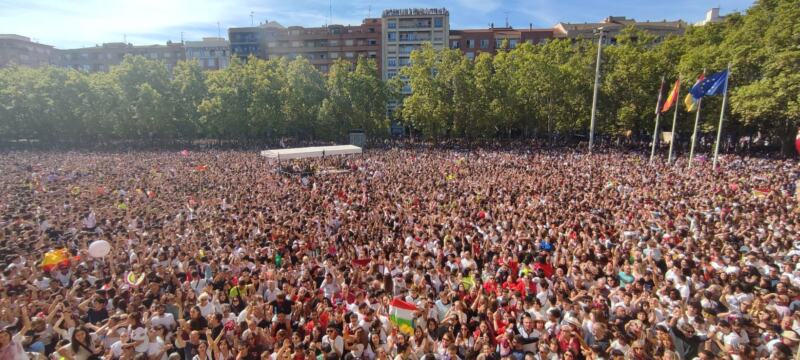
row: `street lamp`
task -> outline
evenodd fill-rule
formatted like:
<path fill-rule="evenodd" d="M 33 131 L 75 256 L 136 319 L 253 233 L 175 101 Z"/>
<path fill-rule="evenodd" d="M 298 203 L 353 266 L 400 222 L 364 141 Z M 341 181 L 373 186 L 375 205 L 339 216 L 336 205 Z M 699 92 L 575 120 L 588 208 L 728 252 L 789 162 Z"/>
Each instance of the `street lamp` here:
<path fill-rule="evenodd" d="M 600 71 L 601 53 L 603 40 L 603 36 L 605 32 L 604 27 L 600 27 L 593 32 L 599 34 L 598 47 L 596 66 L 595 78 L 593 94 L 592 107 L 591 119 L 590 123 L 589 146 L 589 152 L 591 153 L 593 147 L 596 116 L 596 110 L 600 76 Z"/>

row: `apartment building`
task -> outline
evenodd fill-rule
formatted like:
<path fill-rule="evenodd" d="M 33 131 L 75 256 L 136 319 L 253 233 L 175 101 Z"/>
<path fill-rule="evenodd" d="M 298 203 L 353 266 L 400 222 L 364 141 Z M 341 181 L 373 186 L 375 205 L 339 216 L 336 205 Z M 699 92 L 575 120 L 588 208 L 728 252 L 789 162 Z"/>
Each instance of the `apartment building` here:
<path fill-rule="evenodd" d="M 52 46 L 38 43 L 27 37 L 13 34 L 0 34 L 0 67 L 5 67 L 14 64 L 22 66 L 35 67 L 50 64 L 52 56 L 55 50 Z"/>
<path fill-rule="evenodd" d="M 190 60 L 197 61 L 203 70 L 217 70 L 227 68 L 230 58 L 230 43 L 223 38 L 215 37 L 205 37 L 200 41 L 184 41 L 185 56 L 186 60 Z"/>
<path fill-rule="evenodd" d="M 231 49 L 234 55 L 244 58 L 252 54 L 260 58 L 268 59 L 284 57 L 292 58 L 301 57 L 305 58 L 320 71 L 327 72 L 332 64 L 339 59 L 343 59 L 354 62 L 360 57 L 375 59 L 380 70 L 381 65 L 381 59 L 379 55 L 381 50 L 381 19 L 373 18 L 367 18 L 359 25 L 333 25 L 307 28 L 299 26 L 291 26 L 287 28 L 275 22 L 271 22 L 255 27 L 230 29 Z"/>
<path fill-rule="evenodd" d="M 472 60 L 480 53 L 485 53 L 496 54 L 498 50 L 502 49 L 503 44 L 507 42 L 507 49 L 513 49 L 523 43 L 538 44 L 543 44 L 548 40 L 553 38 L 553 29 L 533 29 L 532 26 L 527 29 L 515 29 L 511 27 L 496 28 L 492 26 L 487 29 L 477 29 L 451 30 L 449 36 L 449 47 L 452 49 L 459 49 L 468 58 Z"/>
<path fill-rule="evenodd" d="M 638 21 L 621 16 L 610 16 L 598 23 L 563 23 L 559 22 L 553 29 L 555 38 L 584 39 L 592 39 L 595 35 L 596 30 L 602 28 L 605 33 L 604 44 L 616 44 L 616 37 L 620 31 L 629 26 L 633 26 L 656 36 L 659 40 L 671 35 L 684 35 L 688 24 L 682 20 L 666 21 Z"/>
<path fill-rule="evenodd" d="M 436 49 L 445 49 L 449 43 L 449 13 L 447 9 L 418 9 L 392 9 L 384 10 L 382 16 L 382 39 L 381 54 L 383 66 L 382 77 L 384 81 L 397 76 L 399 69 L 410 64 L 410 55 L 412 51 L 419 48 L 425 43 L 429 43 Z M 404 86 L 403 93 L 410 93 L 410 89 Z"/>
<path fill-rule="evenodd" d="M 155 45 L 135 46 L 129 43 L 106 43 L 93 47 L 59 50 L 53 62 L 58 65 L 88 72 L 108 71 L 113 66 L 121 63 L 125 55 L 139 55 L 152 60 L 159 60 L 164 62 L 170 72 L 177 62 L 186 59 L 184 47 L 181 43 L 174 43 L 169 41 L 164 45 Z"/>

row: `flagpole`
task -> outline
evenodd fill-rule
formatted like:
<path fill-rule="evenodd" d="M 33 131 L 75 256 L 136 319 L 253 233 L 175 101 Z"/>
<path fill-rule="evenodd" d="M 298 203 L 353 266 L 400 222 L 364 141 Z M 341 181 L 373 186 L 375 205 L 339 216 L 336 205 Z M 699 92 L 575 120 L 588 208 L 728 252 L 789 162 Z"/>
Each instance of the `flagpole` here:
<path fill-rule="evenodd" d="M 595 80 L 594 85 L 591 118 L 590 123 L 589 146 L 589 152 L 591 153 L 593 149 L 594 137 L 595 124 L 596 118 L 596 109 L 599 86 L 600 74 L 600 67 L 602 46 L 604 30 L 601 26 L 597 31 L 599 32 L 598 49 L 596 64 Z"/>
<path fill-rule="evenodd" d="M 716 141 L 713 157 L 713 163 L 712 168 L 716 169 L 717 164 L 718 160 L 719 147 L 721 139 L 722 128 L 724 116 L 725 109 L 727 102 L 727 95 L 728 83 L 730 79 L 730 63 L 728 63 L 723 95 L 723 99 L 721 108 Z"/>
<path fill-rule="evenodd" d="M 694 157 L 694 152 L 696 141 L 697 130 L 700 116 L 702 101 L 702 96 L 698 101 L 697 105 L 695 122 L 694 125 L 693 133 L 691 138 L 690 155 L 689 154 L 688 168 L 691 168 Z M 706 70 L 707 69 L 703 69 L 703 74 L 705 77 Z"/>
<path fill-rule="evenodd" d="M 651 164 L 654 158 L 657 141 L 658 143 L 657 133 L 659 125 L 659 120 L 661 111 L 660 110 L 660 106 L 663 90 L 665 79 L 662 74 L 661 84 L 657 100 L 656 109 L 655 111 L 656 113 L 655 125 L 653 135 L 653 140 L 651 149 L 650 160 Z"/>
<path fill-rule="evenodd" d="M 672 128 L 671 133 L 671 138 L 667 164 L 671 163 L 673 155 L 673 149 L 676 138 L 675 134 L 677 117 L 679 109 L 680 101 L 677 99 L 680 99 L 680 75 L 678 79 L 678 84 L 676 92 L 675 103 L 675 107 L 674 111 Z"/>

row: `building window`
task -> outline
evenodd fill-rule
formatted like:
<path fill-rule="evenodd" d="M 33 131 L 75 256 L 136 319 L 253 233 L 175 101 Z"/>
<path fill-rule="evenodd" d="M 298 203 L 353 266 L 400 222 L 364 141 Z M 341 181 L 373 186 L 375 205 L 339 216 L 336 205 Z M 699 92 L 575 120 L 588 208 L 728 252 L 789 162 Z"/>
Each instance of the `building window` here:
<path fill-rule="evenodd" d="M 509 42 L 509 46 L 511 49 L 516 48 L 518 43 L 519 39 L 510 39 Z"/>
<path fill-rule="evenodd" d="M 454 49 L 460 48 L 460 42 L 458 40 L 454 40 L 452 41 L 451 42 L 451 48 Z"/>
<path fill-rule="evenodd" d="M 466 47 L 469 48 L 475 48 L 475 40 L 473 39 L 467 39 L 466 42 Z"/>
<path fill-rule="evenodd" d="M 339 45 L 339 41 L 337 40 L 330 40 L 329 45 L 330 46 L 337 46 Z"/>
<path fill-rule="evenodd" d="M 345 46 L 352 46 L 354 45 L 354 41 L 351 39 L 347 39 L 349 40 L 345 40 Z"/>
<path fill-rule="evenodd" d="M 373 39 L 369 39 L 368 41 L 368 45 L 377 45 L 377 40 Z"/>
<path fill-rule="evenodd" d="M 435 31 L 433 35 L 433 40 L 436 41 L 443 41 L 443 32 L 439 31 Z"/>
<path fill-rule="evenodd" d="M 443 18 L 439 17 L 435 18 L 434 19 L 434 27 L 437 28 L 442 28 L 443 26 Z"/>
<path fill-rule="evenodd" d="M 475 53 L 473 52 L 466 52 L 466 57 L 470 60 L 474 60 L 475 56 Z"/>
<path fill-rule="evenodd" d="M 484 39 L 480 40 L 480 47 L 481 49 L 485 49 L 489 48 L 489 40 L 487 39 Z"/>
<path fill-rule="evenodd" d="M 397 72 L 395 71 L 388 71 L 387 74 L 387 78 L 390 79 L 394 78 L 397 74 Z"/>
<path fill-rule="evenodd" d="M 388 41 L 396 41 L 397 39 L 397 33 L 395 32 L 389 32 L 388 31 L 387 36 Z"/>
<path fill-rule="evenodd" d="M 302 45 L 304 44 L 300 41 L 292 41 L 291 43 L 292 47 L 296 48 L 304 46 Z"/>
<path fill-rule="evenodd" d="M 320 69 L 321 72 L 327 72 L 328 70 L 328 65 L 320 65 L 319 69 Z"/>
<path fill-rule="evenodd" d="M 171 53 L 168 52 L 164 54 L 164 57 L 167 58 L 171 58 Z"/>
<path fill-rule="evenodd" d="M 354 57 L 354 53 L 352 52 L 346 52 L 345 55 L 346 58 L 352 58 Z"/>
<path fill-rule="evenodd" d="M 329 55 L 330 58 L 333 59 L 337 59 L 339 56 L 338 52 L 331 52 Z"/>
<path fill-rule="evenodd" d="M 388 66 L 392 67 L 396 67 L 397 65 L 397 58 L 388 58 L 387 60 Z"/>
<path fill-rule="evenodd" d="M 376 52 L 372 51 L 368 52 L 368 54 L 369 59 L 370 58 L 374 58 L 372 59 L 376 58 Z"/>
<path fill-rule="evenodd" d="M 387 28 L 391 29 L 395 29 L 397 27 L 397 23 L 392 21 L 393 22 L 388 22 L 387 24 Z"/>
<path fill-rule="evenodd" d="M 400 58 L 399 61 L 399 65 L 402 66 L 406 66 L 410 64 L 410 59 L 408 58 Z"/>
<path fill-rule="evenodd" d="M 275 42 L 268 42 L 267 45 L 268 48 L 273 48 L 277 46 L 277 43 Z"/>
<path fill-rule="evenodd" d="M 319 57 L 319 59 L 324 59 L 326 58 L 326 54 L 322 53 L 318 55 Z"/>

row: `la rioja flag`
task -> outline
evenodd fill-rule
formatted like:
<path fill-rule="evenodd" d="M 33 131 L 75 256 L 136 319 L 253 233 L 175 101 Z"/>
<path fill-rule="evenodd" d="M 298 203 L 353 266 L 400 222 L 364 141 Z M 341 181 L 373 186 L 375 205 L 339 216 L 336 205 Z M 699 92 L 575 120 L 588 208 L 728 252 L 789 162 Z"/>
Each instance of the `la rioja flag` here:
<path fill-rule="evenodd" d="M 414 334 L 414 313 L 418 310 L 414 304 L 403 301 L 398 298 L 394 298 L 390 304 L 389 315 L 390 322 L 402 332 L 408 334 Z"/>

